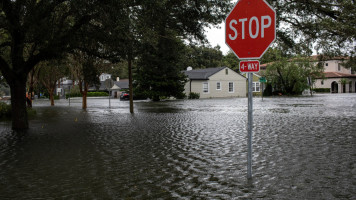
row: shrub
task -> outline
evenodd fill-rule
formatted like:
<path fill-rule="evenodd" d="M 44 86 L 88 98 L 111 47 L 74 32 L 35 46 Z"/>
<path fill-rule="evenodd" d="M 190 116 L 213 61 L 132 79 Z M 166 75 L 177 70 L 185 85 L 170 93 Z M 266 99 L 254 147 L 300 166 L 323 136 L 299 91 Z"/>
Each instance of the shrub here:
<path fill-rule="evenodd" d="M 106 92 L 88 92 L 87 96 L 90 97 L 96 97 L 103 96 L 107 96 L 110 95 Z"/>
<path fill-rule="evenodd" d="M 0 102 L 0 119 L 10 119 L 11 117 L 11 104 L 8 104 L 4 102 Z M 29 118 L 35 118 L 33 117 L 37 114 L 36 110 L 35 110 L 31 108 L 27 108 L 27 114 Z"/>
<path fill-rule="evenodd" d="M 11 105 L 8 104 L 4 102 L 0 102 L 0 118 L 9 117 L 11 116 Z"/>
<path fill-rule="evenodd" d="M 192 93 L 189 93 L 188 99 L 199 99 L 200 98 L 200 94 L 198 93 L 190 92 Z"/>
<path fill-rule="evenodd" d="M 318 93 L 330 93 L 330 88 L 315 88 L 312 90 Z"/>
<path fill-rule="evenodd" d="M 88 92 L 87 95 L 87 97 L 97 97 L 104 96 L 108 96 L 108 92 Z M 72 98 L 73 97 L 82 97 L 82 94 L 80 92 L 76 92 L 74 93 L 66 94 L 66 99 L 70 97 Z"/>

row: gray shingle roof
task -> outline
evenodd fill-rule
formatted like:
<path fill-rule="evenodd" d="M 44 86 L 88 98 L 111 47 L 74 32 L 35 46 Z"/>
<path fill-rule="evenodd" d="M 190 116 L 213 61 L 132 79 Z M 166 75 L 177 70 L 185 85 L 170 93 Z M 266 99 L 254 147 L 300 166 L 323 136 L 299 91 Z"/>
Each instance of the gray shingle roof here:
<path fill-rule="evenodd" d="M 184 71 L 185 75 L 187 75 L 189 79 L 194 80 L 208 80 L 210 76 L 211 76 L 225 68 L 227 67 L 220 67 L 218 68 L 213 68 L 199 69 L 187 71 Z"/>
<path fill-rule="evenodd" d="M 122 89 L 128 89 L 129 87 L 129 79 L 121 79 L 119 82 L 115 81 L 114 82 L 116 85 Z"/>

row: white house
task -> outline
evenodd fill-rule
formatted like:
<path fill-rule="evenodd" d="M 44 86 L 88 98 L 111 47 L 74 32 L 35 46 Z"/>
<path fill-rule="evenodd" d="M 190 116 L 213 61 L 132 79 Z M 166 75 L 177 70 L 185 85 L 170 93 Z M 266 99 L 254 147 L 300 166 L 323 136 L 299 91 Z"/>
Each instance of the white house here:
<path fill-rule="evenodd" d="M 229 97 L 246 97 L 246 78 L 234 71 L 226 67 L 212 68 L 192 70 L 189 66 L 187 70 L 183 72 L 188 76 L 188 81 L 185 86 L 185 93 L 187 96 L 192 92 L 200 94 L 200 98 L 206 98 Z"/>
<path fill-rule="evenodd" d="M 330 89 L 331 94 L 332 93 L 355 93 L 356 91 L 356 74 L 352 73 L 351 69 L 346 69 L 346 68 L 342 66 L 342 63 L 346 62 L 348 58 L 333 58 L 324 62 L 324 71 L 323 76 L 318 79 L 317 78 L 313 88 L 325 88 Z M 346 84 L 343 84 L 343 81 L 346 81 Z"/>
<path fill-rule="evenodd" d="M 111 79 L 111 74 L 103 73 L 102 73 L 99 78 L 100 78 L 101 83 L 102 82 L 108 79 Z"/>

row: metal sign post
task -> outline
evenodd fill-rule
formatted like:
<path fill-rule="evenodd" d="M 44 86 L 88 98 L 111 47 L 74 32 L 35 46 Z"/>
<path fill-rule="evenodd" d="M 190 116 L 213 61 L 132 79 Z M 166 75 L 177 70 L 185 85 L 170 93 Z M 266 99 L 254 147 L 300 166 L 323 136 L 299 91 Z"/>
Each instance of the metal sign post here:
<path fill-rule="evenodd" d="M 111 96 L 110 98 L 111 94 L 111 88 L 113 87 L 114 83 L 115 82 L 111 79 L 107 79 L 107 81 L 106 79 L 104 83 L 107 89 L 108 89 L 109 95 L 109 109 L 111 106 L 111 101 L 110 103 Z"/>
<path fill-rule="evenodd" d="M 252 179 L 252 126 L 253 128 L 252 108 L 253 94 L 252 96 L 253 72 L 259 72 L 259 63 L 257 60 L 261 58 L 275 39 L 276 35 L 276 14 L 273 8 L 264 0 L 238 0 L 236 4 L 225 20 L 225 42 L 240 60 L 251 60 L 249 61 L 240 61 L 240 72 L 248 72 L 248 161 L 247 178 Z"/>
<path fill-rule="evenodd" d="M 250 179 L 252 178 L 252 138 L 253 120 L 253 96 L 252 91 L 253 77 L 253 73 L 251 72 L 249 73 L 248 74 L 248 128 L 247 126 L 248 131 L 247 150 L 248 148 L 247 157 L 247 178 Z"/>
<path fill-rule="evenodd" d="M 109 89 L 109 108 L 111 108 L 111 100 L 110 102 L 111 96 L 111 89 Z"/>

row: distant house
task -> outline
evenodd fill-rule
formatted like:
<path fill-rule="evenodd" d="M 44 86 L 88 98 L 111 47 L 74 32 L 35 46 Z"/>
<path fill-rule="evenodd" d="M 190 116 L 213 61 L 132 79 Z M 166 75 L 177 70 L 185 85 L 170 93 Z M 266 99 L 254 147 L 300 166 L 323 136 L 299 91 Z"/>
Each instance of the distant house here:
<path fill-rule="evenodd" d="M 110 88 L 111 94 L 112 97 L 117 98 L 119 97 L 122 91 L 130 89 L 129 88 L 129 80 L 127 79 L 120 79 L 118 76 L 116 80 L 116 81 L 113 82 L 113 87 Z M 105 82 L 107 79 L 111 79 L 111 74 L 102 73 L 104 74 L 100 75 L 100 82 L 101 84 L 99 88 L 99 91 L 108 91 L 108 89 L 105 84 Z M 103 80 L 105 81 L 102 81 Z"/>
<path fill-rule="evenodd" d="M 333 58 L 324 62 L 324 71 L 323 76 L 316 80 L 315 85 L 314 83 L 314 88 L 323 88 L 330 89 L 331 94 L 332 93 L 355 93 L 356 91 L 356 74 L 352 73 L 351 69 L 347 69 L 341 65 L 349 58 Z"/>
<path fill-rule="evenodd" d="M 187 70 L 183 72 L 188 76 L 188 81 L 185 86 L 185 93 L 187 96 L 192 92 L 200 94 L 200 98 L 206 98 L 229 97 L 246 97 L 246 78 L 234 71 L 226 67 L 212 68 L 192 70 L 189 66 Z"/>
<path fill-rule="evenodd" d="M 108 79 L 111 79 L 111 74 L 103 73 L 99 76 L 100 82 L 103 82 Z"/>
<path fill-rule="evenodd" d="M 73 88 L 74 84 L 72 80 L 67 77 L 64 77 L 60 79 L 58 84 L 57 85 L 55 92 L 55 94 L 59 96 L 60 98 L 64 98 L 66 93 L 69 93 L 72 88 Z"/>
<path fill-rule="evenodd" d="M 117 81 L 114 81 L 114 85 L 111 89 L 112 93 L 111 92 L 112 96 L 112 97 L 117 98 L 119 97 L 122 91 L 129 90 L 129 79 L 121 79 L 117 78 Z"/>
<path fill-rule="evenodd" d="M 264 84 L 260 83 L 260 78 L 263 77 L 256 73 L 253 73 L 253 78 L 252 89 L 253 95 L 260 96 L 262 95 L 262 93 L 264 90 L 266 86 L 266 84 Z M 247 78 L 247 73 L 246 73 L 244 74 L 242 75 Z M 248 93 L 248 84 L 246 84 L 247 89 L 246 89 Z"/>

